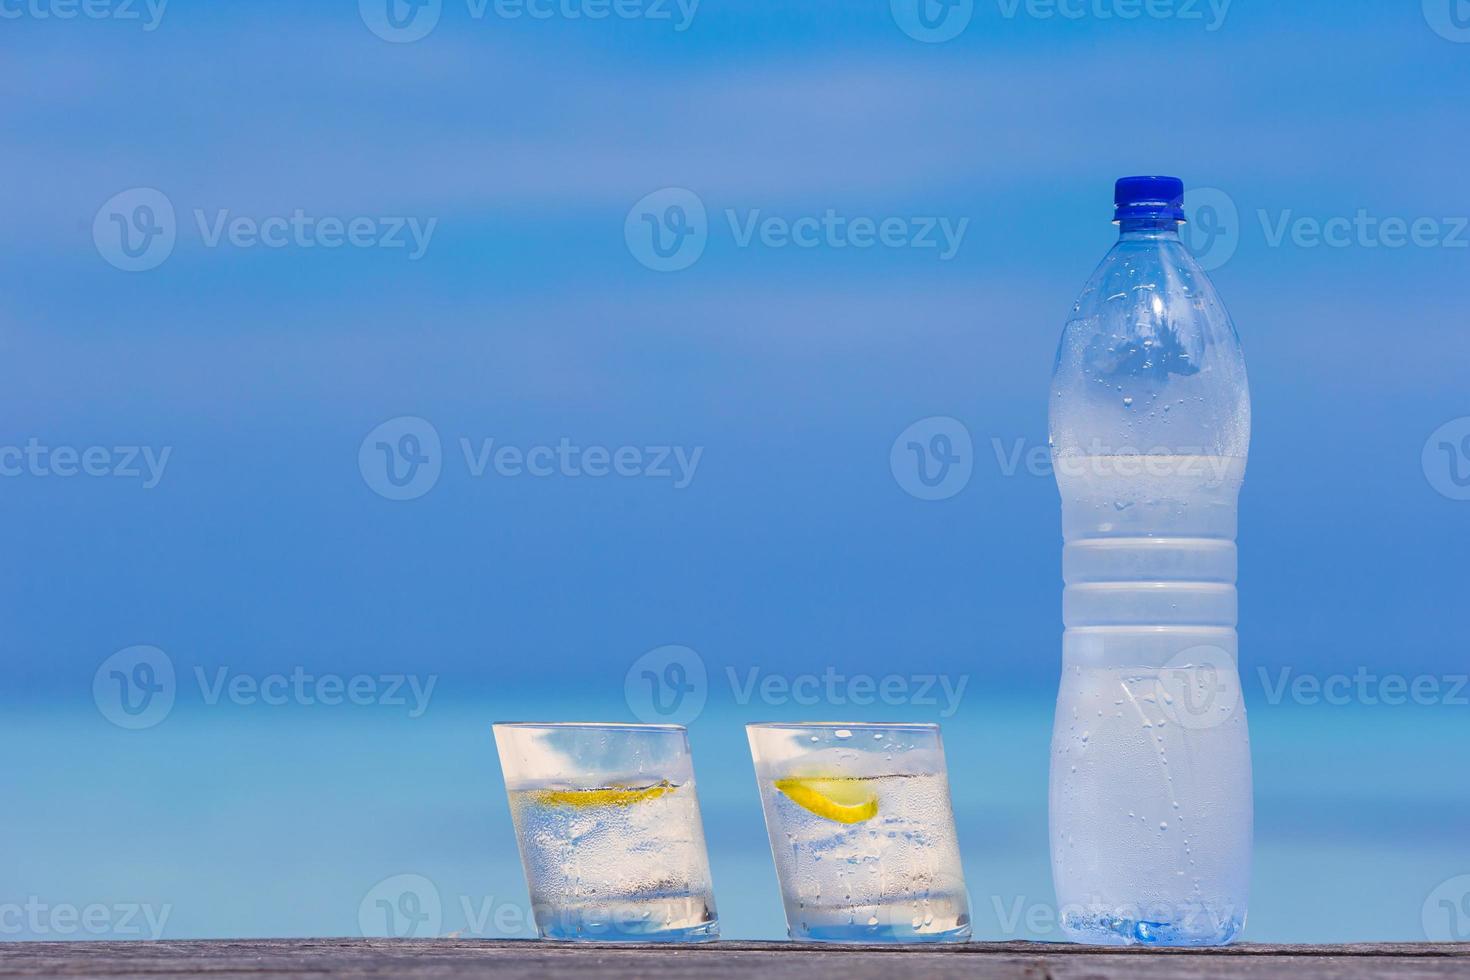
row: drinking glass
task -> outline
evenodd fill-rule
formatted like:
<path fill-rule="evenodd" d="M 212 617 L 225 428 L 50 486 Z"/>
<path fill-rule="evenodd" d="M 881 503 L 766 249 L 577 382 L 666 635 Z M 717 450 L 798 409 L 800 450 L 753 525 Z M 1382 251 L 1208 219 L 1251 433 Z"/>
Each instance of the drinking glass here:
<path fill-rule="evenodd" d="M 501 723 L 494 731 L 538 934 L 544 939 L 625 942 L 674 942 L 717 939 L 718 923 L 686 729 L 672 725 L 572 723 Z"/>
<path fill-rule="evenodd" d="M 833 723 L 753 723 L 747 729 L 791 938 L 816 941 L 881 943 L 956 942 L 970 938 L 971 919 L 957 841 L 939 727 L 931 724 Z"/>

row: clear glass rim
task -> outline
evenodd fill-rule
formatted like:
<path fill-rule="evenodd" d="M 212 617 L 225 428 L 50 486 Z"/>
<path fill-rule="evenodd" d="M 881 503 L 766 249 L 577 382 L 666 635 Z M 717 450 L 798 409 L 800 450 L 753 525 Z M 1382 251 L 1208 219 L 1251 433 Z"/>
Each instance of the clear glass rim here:
<path fill-rule="evenodd" d="M 687 733 L 687 728 L 683 725 L 639 723 L 607 722 L 552 722 L 504 721 L 492 723 L 492 729 L 553 730 L 571 730 L 662 733 Z"/>
<path fill-rule="evenodd" d="M 859 722 L 809 721 L 807 722 L 769 722 L 747 723 L 745 727 L 749 730 L 781 731 L 828 730 L 898 731 L 937 732 L 941 729 L 937 723 L 919 722 L 908 723 L 898 722 Z"/>

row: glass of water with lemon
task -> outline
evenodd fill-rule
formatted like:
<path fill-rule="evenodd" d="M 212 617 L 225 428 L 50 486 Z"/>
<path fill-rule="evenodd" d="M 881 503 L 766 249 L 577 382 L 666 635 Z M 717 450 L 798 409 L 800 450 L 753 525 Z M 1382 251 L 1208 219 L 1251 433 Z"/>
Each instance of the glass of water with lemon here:
<path fill-rule="evenodd" d="M 970 938 L 971 922 L 939 729 L 930 724 L 768 723 L 747 726 L 767 827 L 782 892 L 790 937 L 799 940 L 864 943 L 958 942 Z"/>
<path fill-rule="evenodd" d="M 504 723 L 493 726 L 538 933 L 545 939 L 614 942 L 696 941 L 718 938 L 718 924 L 686 730 L 674 725 L 563 723 Z"/>

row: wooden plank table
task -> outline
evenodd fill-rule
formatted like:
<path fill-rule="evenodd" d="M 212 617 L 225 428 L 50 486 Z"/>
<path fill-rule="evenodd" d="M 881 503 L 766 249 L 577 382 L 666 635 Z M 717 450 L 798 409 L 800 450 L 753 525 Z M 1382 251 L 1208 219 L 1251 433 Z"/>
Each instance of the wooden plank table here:
<path fill-rule="evenodd" d="M 1214 950 L 1162 950 L 1118 949 L 1024 942 L 978 943 L 941 947 L 830 946 L 781 942 L 730 942 L 664 947 L 552 944 L 529 941 L 346 939 L 216 941 L 0 943 L 0 977 L 185 978 L 260 980 L 264 977 L 439 978 L 495 977 L 510 980 L 712 980 L 746 976 L 787 980 L 925 980 L 1012 978 L 1031 980 L 1106 980 L 1122 978 L 1197 980 L 1204 977 L 1253 978 L 1470 978 L 1470 944 L 1370 944 L 1335 946 L 1280 946 L 1245 944 Z"/>

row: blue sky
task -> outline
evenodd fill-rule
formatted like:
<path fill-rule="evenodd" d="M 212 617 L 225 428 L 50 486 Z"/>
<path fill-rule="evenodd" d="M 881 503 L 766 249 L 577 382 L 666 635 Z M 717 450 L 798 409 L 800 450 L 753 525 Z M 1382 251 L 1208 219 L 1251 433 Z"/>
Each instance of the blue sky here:
<path fill-rule="evenodd" d="M 1045 704 L 1055 691 L 1060 649 L 1060 514 L 1049 474 L 1006 471 L 1001 456 L 1045 445 L 1047 375 L 1070 302 L 1112 241 L 1111 180 L 1124 173 L 1170 173 L 1225 194 L 1237 211 L 1226 260 L 1211 274 L 1235 317 L 1251 374 L 1255 436 L 1241 507 L 1241 652 L 1250 700 L 1258 671 L 1464 673 L 1463 607 L 1470 504 L 1439 492 L 1422 459 L 1431 432 L 1470 413 L 1470 344 L 1466 330 L 1470 46 L 1437 33 L 1420 3 L 1234 1 L 1222 21 L 1162 18 L 1045 17 L 982 0 L 962 34 L 934 45 L 906 36 L 884 3 L 701 2 L 686 30 L 649 20 L 475 19 L 453 0 L 424 39 L 395 45 L 371 33 L 354 3 L 173 3 L 150 32 L 136 22 L 20 16 L 0 27 L 3 136 L 0 445 L 170 451 L 156 487 L 131 477 L 0 476 L 9 560 L 0 575 L 9 704 L 89 713 L 97 665 L 132 644 L 158 645 L 181 670 L 435 673 L 440 699 L 477 706 L 488 722 L 535 705 L 625 717 L 624 674 L 637 656 L 666 643 L 694 647 L 716 676 L 728 669 L 966 674 L 990 697 Z M 459 441 L 477 445 L 700 448 L 688 487 L 663 479 L 473 476 Z M 929 249 L 741 246 L 732 226 L 757 215 L 791 221 L 830 209 L 847 217 L 968 220 L 958 251 L 947 261 Z M 198 222 L 293 215 L 435 222 L 422 258 L 388 248 L 210 245 Z M 889 448 L 905 426 L 933 415 L 959 418 L 974 440 L 973 476 L 947 500 L 915 499 L 890 471 Z M 416 500 L 385 500 L 359 470 L 359 447 L 375 425 L 404 415 L 428 420 L 442 440 L 440 479 Z M 710 215 L 705 252 L 682 272 L 643 266 L 623 238 L 633 203 L 668 186 L 693 192 Z M 103 204 L 131 188 L 156 188 L 175 210 L 177 243 L 156 269 L 126 273 L 108 262 L 92 233 Z M 1424 224 L 1432 244 L 1384 247 L 1379 230 L 1335 248 L 1292 239 L 1360 214 Z M 165 743 L 134 741 L 141 758 L 162 761 Z"/>
<path fill-rule="evenodd" d="M 1356 215 L 1446 219 L 1468 212 L 1462 106 L 1470 49 L 1436 35 L 1419 11 L 1374 4 L 1233 4 L 1217 31 L 1197 21 L 1035 18 L 987 3 L 954 41 L 923 45 L 902 34 L 882 5 L 702 5 L 685 32 L 655 22 L 475 19 L 453 2 L 423 41 L 386 44 L 346 5 L 171 5 L 153 32 L 120 21 L 14 21 L 4 74 L 30 97 L 7 102 L 5 349 L 13 369 L 1 399 L 13 442 L 172 446 L 168 475 L 148 492 L 124 480 L 11 478 L 4 486 L 14 518 L 11 633 L 22 682 L 65 694 L 105 651 L 155 641 L 187 660 L 390 662 L 403 651 L 472 680 L 539 682 L 539 650 L 595 685 L 599 666 L 668 641 L 739 657 L 877 663 L 901 655 L 988 665 L 998 681 L 1048 688 L 1055 670 L 1057 522 L 1049 476 L 1002 477 L 994 449 L 1044 440 L 1046 372 L 1067 305 L 1110 240 L 1109 182 L 1121 172 L 1162 171 L 1227 192 L 1240 212 L 1235 253 L 1214 275 L 1236 318 L 1250 364 L 1257 427 L 1241 522 L 1246 647 L 1272 663 L 1384 658 L 1433 668 L 1463 660 L 1450 610 L 1461 591 L 1460 508 L 1428 487 L 1418 457 L 1430 431 L 1465 412 L 1464 248 L 1271 247 L 1279 221 Z M 704 446 L 699 478 L 680 492 L 652 482 L 474 479 L 452 465 L 430 496 L 397 504 L 373 496 L 352 463 L 363 434 L 399 414 L 429 418 L 451 446 L 457 439 Z M 917 249 L 740 248 L 726 212 L 794 217 L 830 208 L 847 215 L 968 218 L 955 258 Z M 291 214 L 410 217 L 437 223 L 422 259 L 397 249 L 207 248 L 198 221 Z M 886 469 L 888 444 L 911 421 L 934 414 L 961 418 L 980 447 L 972 484 L 950 501 L 916 502 Z M 711 212 L 709 246 L 693 268 L 661 275 L 633 260 L 620 233 L 632 202 L 665 185 L 692 189 Z M 102 202 L 132 186 L 161 189 L 178 212 L 178 245 L 158 269 L 124 274 L 100 259 L 89 230 Z"/>

